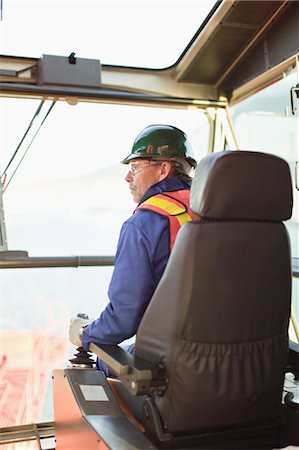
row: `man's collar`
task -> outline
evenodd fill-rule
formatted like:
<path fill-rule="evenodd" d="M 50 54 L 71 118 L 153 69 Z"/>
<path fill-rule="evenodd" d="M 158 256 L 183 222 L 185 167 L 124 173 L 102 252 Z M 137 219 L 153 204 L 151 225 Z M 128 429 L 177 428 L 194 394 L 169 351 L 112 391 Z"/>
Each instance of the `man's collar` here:
<path fill-rule="evenodd" d="M 143 203 L 146 200 L 151 197 L 160 193 L 166 192 L 170 192 L 185 189 L 190 189 L 190 185 L 185 181 L 176 176 L 174 177 L 167 178 L 155 184 L 148 189 L 142 198 L 139 204 Z"/>

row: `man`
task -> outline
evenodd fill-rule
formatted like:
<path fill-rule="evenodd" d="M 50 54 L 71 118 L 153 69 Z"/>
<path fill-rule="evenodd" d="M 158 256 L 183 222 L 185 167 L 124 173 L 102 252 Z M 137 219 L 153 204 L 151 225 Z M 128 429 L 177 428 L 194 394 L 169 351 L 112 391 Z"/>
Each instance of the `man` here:
<path fill-rule="evenodd" d="M 135 335 L 148 304 L 163 273 L 178 231 L 184 223 L 195 218 L 189 207 L 189 199 L 191 180 L 189 173 L 196 166 L 191 147 L 186 136 L 181 130 L 169 125 L 152 125 L 145 128 L 136 138 L 130 155 L 121 162 L 131 166 L 125 179 L 128 183 L 134 200 L 138 205 L 134 213 L 122 226 L 115 258 L 115 265 L 108 292 L 110 302 L 97 320 L 91 322 L 78 318 L 72 319 L 70 327 L 70 341 L 77 346 L 82 346 L 88 351 L 90 342 L 106 344 L 117 344 Z M 101 360 L 98 367 L 107 372 L 105 366 L 101 366 Z"/>

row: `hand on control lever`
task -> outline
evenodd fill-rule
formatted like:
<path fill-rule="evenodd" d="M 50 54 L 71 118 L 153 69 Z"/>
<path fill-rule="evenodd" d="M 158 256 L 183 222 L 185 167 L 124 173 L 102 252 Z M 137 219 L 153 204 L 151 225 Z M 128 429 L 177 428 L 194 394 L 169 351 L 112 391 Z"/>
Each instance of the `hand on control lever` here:
<path fill-rule="evenodd" d="M 82 347 L 82 338 L 83 328 L 90 324 L 93 320 L 88 318 L 88 315 L 84 314 L 78 314 L 77 316 L 70 319 L 69 334 L 69 339 L 72 344 L 78 347 Z"/>

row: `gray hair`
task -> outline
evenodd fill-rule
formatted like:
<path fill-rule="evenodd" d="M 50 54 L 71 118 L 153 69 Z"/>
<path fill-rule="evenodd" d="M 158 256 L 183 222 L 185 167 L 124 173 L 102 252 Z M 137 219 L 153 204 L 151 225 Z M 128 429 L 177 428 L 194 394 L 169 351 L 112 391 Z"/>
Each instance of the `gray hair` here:
<path fill-rule="evenodd" d="M 178 157 L 176 158 L 172 158 L 171 157 L 170 162 L 172 166 L 171 172 L 171 176 L 177 176 L 185 181 L 189 184 L 191 185 L 192 179 L 190 175 L 192 168 L 191 166 L 186 159 Z"/>

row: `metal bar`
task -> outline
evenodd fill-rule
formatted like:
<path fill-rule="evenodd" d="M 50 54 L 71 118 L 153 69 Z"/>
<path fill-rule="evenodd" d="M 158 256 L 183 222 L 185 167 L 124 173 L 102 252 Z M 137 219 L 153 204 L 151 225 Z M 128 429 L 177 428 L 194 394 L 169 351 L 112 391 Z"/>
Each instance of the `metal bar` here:
<path fill-rule="evenodd" d="M 0 177 L 0 254 L 1 256 L 1 251 L 7 251 L 8 247 L 7 241 L 6 226 L 4 211 L 3 199 L 2 182 Z"/>
<path fill-rule="evenodd" d="M 207 118 L 209 123 L 210 129 L 209 136 L 208 153 L 212 153 L 213 152 L 215 137 L 216 118 L 216 114 L 215 110 L 211 108 L 207 108 L 205 112 Z"/>
<path fill-rule="evenodd" d="M 40 450 L 42 450 L 41 440 L 40 438 L 38 426 L 39 425 L 35 424 L 33 426 L 35 433 L 36 439 L 39 449 Z"/>
<path fill-rule="evenodd" d="M 0 269 L 25 268 L 43 268 L 66 267 L 93 266 L 114 266 L 114 256 L 82 256 L 60 257 L 20 257 L 14 258 L 2 257 L 0 251 Z"/>
<path fill-rule="evenodd" d="M 15 70 L 4 69 L 0 69 L 0 76 L 11 77 L 16 77 L 17 75 L 17 71 Z"/>
<path fill-rule="evenodd" d="M 226 121 L 227 119 L 228 128 L 230 132 L 231 138 L 235 146 L 235 149 L 239 149 L 238 141 L 237 136 L 233 123 L 230 112 L 230 110 L 229 106 L 227 106 L 226 111 Z M 230 146 L 230 144 L 228 138 L 227 140 Z"/>
<path fill-rule="evenodd" d="M 23 93 L 34 96 L 36 98 L 45 98 L 45 96 L 51 99 L 60 100 L 67 100 L 69 97 L 71 100 L 100 101 L 113 102 L 118 101 L 128 102 L 131 104 L 150 104 L 174 106 L 186 106 L 195 105 L 199 108 L 205 108 L 211 106 L 223 108 L 227 107 L 227 101 L 219 100 L 204 100 L 189 98 L 184 98 L 158 95 L 148 94 L 144 94 L 129 92 L 106 89 L 94 89 L 70 87 L 50 86 L 41 86 L 21 84 L 0 83 L 0 90 L 2 97 L 6 93 L 11 95 L 15 94 L 19 96 Z"/>
<path fill-rule="evenodd" d="M 293 277 L 298 278 L 299 278 L 299 258 L 297 257 L 292 257 L 292 273 Z"/>
<path fill-rule="evenodd" d="M 281 63 L 257 76 L 234 90 L 230 102 L 230 107 L 231 107 L 250 96 L 267 86 L 271 85 L 280 80 L 291 70 L 292 70 L 296 62 L 296 56 L 292 56 Z"/>
<path fill-rule="evenodd" d="M 81 256 L 73 256 L 49 257 L 45 256 L 39 257 L 32 257 L 26 256 L 28 252 L 0 251 L 0 269 L 17 268 L 35 268 L 68 267 L 91 266 L 114 266 L 114 256 L 87 256 L 89 255 Z M 298 258 L 292 257 L 292 276 L 299 279 L 299 267 Z"/>
<path fill-rule="evenodd" d="M 26 425 L 15 426 L 0 428 L 0 445 L 4 444 L 22 442 L 30 440 L 36 440 L 38 432 L 39 439 L 48 438 L 54 437 L 54 422 L 48 422 L 46 423 L 42 423 Z"/>
<path fill-rule="evenodd" d="M 298 343 L 299 341 L 299 330 L 296 318 L 293 307 L 293 305 L 291 305 L 291 321 L 297 340 Z"/>

